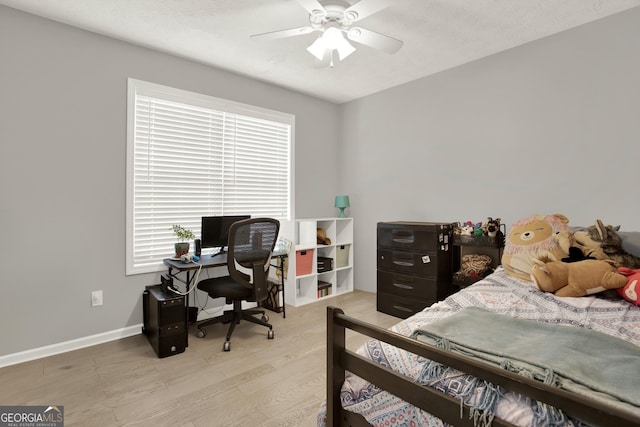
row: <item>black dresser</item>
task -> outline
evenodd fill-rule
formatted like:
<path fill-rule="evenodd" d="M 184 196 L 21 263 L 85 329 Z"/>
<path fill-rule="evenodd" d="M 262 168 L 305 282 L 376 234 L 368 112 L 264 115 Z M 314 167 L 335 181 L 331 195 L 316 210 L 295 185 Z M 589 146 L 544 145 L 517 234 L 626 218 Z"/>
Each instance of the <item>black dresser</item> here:
<path fill-rule="evenodd" d="M 380 222 L 377 226 L 377 310 L 404 319 L 455 292 L 452 285 L 452 247 L 451 242 L 454 223 L 428 222 Z"/>

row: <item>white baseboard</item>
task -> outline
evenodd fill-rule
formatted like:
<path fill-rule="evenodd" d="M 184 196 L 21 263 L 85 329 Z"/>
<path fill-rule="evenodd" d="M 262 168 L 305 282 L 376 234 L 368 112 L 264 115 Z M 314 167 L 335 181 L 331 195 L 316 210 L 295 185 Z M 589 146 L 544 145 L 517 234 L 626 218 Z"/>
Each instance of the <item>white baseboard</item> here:
<path fill-rule="evenodd" d="M 142 333 L 142 323 L 124 328 L 68 341 L 16 353 L 3 356 L 0 356 L 0 368 L 25 362 L 42 358 L 107 342 L 132 336 Z"/>
<path fill-rule="evenodd" d="M 34 360 L 75 350 L 111 341 L 136 335 L 142 333 L 142 323 L 124 328 L 68 341 L 51 345 L 2 356 L 0 356 L 0 368 Z M 224 309 L 233 309 L 232 304 L 206 309 L 198 315 L 198 321 L 203 320 L 220 315 Z M 248 308 L 255 307 L 256 303 L 243 304 L 243 308 Z"/>

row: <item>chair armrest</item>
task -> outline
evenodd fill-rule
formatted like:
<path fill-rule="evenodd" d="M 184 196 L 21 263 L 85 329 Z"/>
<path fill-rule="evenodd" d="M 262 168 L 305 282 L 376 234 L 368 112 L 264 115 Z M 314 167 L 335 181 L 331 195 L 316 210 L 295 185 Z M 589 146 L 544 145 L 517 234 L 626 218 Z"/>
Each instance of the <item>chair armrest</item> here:
<path fill-rule="evenodd" d="M 253 278 L 254 296 L 257 301 L 262 301 L 267 298 L 268 294 L 267 278 L 267 274 L 265 270 L 265 265 L 261 262 L 254 262 L 252 265 L 253 274 Z"/>

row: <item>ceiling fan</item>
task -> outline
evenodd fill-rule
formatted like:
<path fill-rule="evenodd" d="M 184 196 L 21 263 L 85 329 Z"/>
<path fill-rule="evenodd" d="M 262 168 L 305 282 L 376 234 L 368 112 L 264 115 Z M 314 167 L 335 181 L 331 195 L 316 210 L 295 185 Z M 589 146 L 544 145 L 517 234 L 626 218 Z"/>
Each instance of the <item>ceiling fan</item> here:
<path fill-rule="evenodd" d="M 330 64 L 333 68 L 333 62 L 334 50 L 337 54 L 339 60 L 343 60 L 356 50 L 347 39 L 368 46 L 385 51 L 392 54 L 399 50 L 404 43 L 399 40 L 352 24 L 385 8 L 390 4 L 390 0 L 362 0 L 352 5 L 342 0 L 326 0 L 321 3 L 317 0 L 296 0 L 308 11 L 310 25 L 296 28 L 251 35 L 252 38 L 276 39 L 301 35 L 317 32 L 322 34 L 306 49 L 321 61 L 329 54 Z"/>

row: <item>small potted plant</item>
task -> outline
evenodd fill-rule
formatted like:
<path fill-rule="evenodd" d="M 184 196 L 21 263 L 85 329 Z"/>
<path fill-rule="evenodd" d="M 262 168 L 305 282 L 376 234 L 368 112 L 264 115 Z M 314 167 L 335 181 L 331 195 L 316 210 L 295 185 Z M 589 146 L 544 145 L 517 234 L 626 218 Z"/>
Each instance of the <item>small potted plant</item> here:
<path fill-rule="evenodd" d="M 189 241 L 194 239 L 195 237 L 194 233 L 190 230 L 182 226 L 178 225 L 173 225 L 172 229 L 177 238 L 178 238 L 179 242 L 175 243 L 175 258 L 180 258 L 183 254 L 188 254 L 190 246 Z"/>

